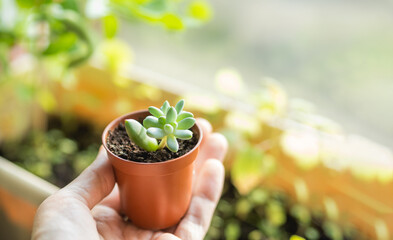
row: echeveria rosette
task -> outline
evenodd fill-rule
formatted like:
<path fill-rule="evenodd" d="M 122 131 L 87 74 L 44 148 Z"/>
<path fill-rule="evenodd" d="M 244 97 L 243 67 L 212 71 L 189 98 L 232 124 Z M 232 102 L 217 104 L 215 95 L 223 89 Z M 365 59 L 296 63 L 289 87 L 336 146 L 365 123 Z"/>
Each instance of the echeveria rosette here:
<path fill-rule="evenodd" d="M 175 107 L 171 107 L 168 101 L 165 101 L 161 108 L 149 107 L 149 111 L 152 115 L 145 118 L 143 122 L 143 126 L 137 121 L 130 119 L 126 120 L 125 126 L 128 134 L 132 141 L 142 148 L 148 151 L 155 151 L 163 148 L 166 146 L 171 152 L 178 152 L 179 147 L 177 139 L 187 140 L 192 138 L 192 131 L 188 130 L 196 123 L 192 113 L 183 110 L 184 104 L 184 100 L 180 100 Z M 157 143 L 157 139 L 161 139 L 160 144 Z"/>

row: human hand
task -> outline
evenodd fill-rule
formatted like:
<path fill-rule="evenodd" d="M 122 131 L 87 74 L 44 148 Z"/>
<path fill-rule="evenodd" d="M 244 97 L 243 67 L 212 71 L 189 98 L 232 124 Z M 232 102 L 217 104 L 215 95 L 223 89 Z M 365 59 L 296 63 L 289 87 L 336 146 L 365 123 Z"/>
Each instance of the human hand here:
<path fill-rule="evenodd" d="M 40 206 L 35 217 L 32 236 L 32 240 L 57 239 L 178 239 L 203 239 L 209 226 L 214 211 L 221 194 L 224 180 L 224 169 L 222 164 L 227 148 L 227 142 L 221 134 L 213 133 L 211 125 L 205 119 L 197 119 L 198 123 L 201 127 L 204 135 L 196 163 L 196 177 L 193 188 L 193 195 L 187 213 L 176 226 L 160 231 L 153 231 L 138 228 L 130 222 L 124 221 L 120 211 L 120 203 L 119 194 L 111 164 L 108 159 L 105 150 L 101 148 L 95 161 L 71 183 L 48 198 Z"/>

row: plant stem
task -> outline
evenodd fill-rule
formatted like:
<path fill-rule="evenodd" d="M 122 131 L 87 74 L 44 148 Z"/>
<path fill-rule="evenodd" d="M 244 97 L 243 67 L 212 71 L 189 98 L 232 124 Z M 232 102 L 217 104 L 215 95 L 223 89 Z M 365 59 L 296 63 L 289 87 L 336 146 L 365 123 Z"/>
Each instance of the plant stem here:
<path fill-rule="evenodd" d="M 166 135 L 161 141 L 158 147 L 158 150 L 163 149 L 166 145 L 167 139 Z"/>

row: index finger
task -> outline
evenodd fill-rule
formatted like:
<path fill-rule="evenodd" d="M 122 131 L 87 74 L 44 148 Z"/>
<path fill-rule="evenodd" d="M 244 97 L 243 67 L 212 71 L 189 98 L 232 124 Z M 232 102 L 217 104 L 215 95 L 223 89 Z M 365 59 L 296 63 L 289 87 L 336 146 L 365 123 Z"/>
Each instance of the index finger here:
<path fill-rule="evenodd" d="M 101 147 L 97 156 L 94 162 L 87 168 L 73 181 L 61 190 L 60 191 L 69 193 L 74 197 L 80 200 L 87 206 L 91 209 L 97 204 L 105 197 L 111 192 L 115 185 L 115 179 L 112 167 L 110 163 L 106 153 L 103 147 Z"/>
<path fill-rule="evenodd" d="M 197 121 L 203 132 L 203 138 L 201 143 L 200 148 L 196 162 L 196 171 L 198 175 L 201 169 L 201 168 L 206 160 L 212 158 L 216 159 L 222 162 L 224 158 L 227 151 L 228 146 L 227 141 L 224 136 L 218 133 L 212 133 L 212 127 L 208 121 L 198 117 Z"/>
<path fill-rule="evenodd" d="M 224 181 L 224 176 L 225 172 L 222 163 L 216 159 L 209 159 L 202 165 L 201 172 L 197 179 L 196 186 L 188 211 L 185 216 L 179 224 L 175 233 L 175 235 L 183 239 L 203 239 L 209 227 L 215 209 L 221 194 Z"/>

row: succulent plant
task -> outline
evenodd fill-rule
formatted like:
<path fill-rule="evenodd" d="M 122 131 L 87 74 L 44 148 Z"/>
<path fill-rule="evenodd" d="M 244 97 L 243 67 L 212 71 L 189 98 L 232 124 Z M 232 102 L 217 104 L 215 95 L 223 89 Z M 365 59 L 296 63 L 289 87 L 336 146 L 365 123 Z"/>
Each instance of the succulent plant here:
<path fill-rule="evenodd" d="M 159 108 L 152 106 L 148 108 L 149 111 L 152 115 L 145 118 L 142 125 L 137 121 L 133 119 L 129 119 L 125 120 L 125 127 L 128 135 L 133 142 L 147 151 L 155 151 L 166 147 L 173 152 L 178 152 L 179 146 L 177 139 L 187 140 L 192 138 L 192 131 L 188 130 L 196 123 L 192 113 L 183 110 L 185 100 L 180 100 L 174 107 L 170 106 L 169 102 L 165 101 L 161 108 Z M 157 140 L 160 140 L 159 144 Z"/>

